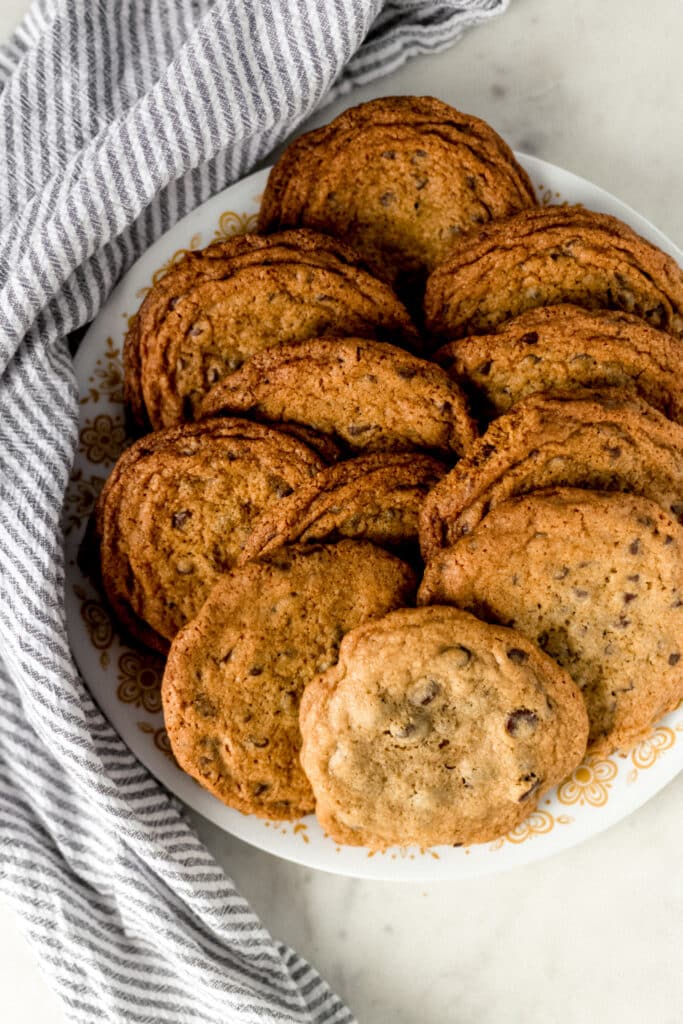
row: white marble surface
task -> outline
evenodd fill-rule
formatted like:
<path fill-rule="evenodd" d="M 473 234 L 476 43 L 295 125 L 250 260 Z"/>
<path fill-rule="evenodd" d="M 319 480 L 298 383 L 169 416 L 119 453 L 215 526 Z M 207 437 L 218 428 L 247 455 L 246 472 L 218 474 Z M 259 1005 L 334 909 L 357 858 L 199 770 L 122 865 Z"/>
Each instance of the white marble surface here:
<path fill-rule="evenodd" d="M 363 1024 L 585 1024 L 600 1022 L 677 1024 L 681 1019 L 678 982 L 683 934 L 683 814 L 683 778 L 679 778 L 635 815 L 588 843 L 542 863 L 473 882 L 415 885 L 351 881 L 296 867 L 255 851 L 196 818 L 197 829 L 272 931 L 313 961 L 352 1007 Z M 397 73 L 353 94 L 352 102 L 383 94 L 429 92 L 488 119 L 514 147 L 560 164 L 598 183 L 631 204 L 683 246 L 683 132 L 683 74 L 679 47 L 683 34 L 683 4 L 676 0 L 512 0 L 508 14 L 469 34 L 454 49 L 434 58 L 414 60 Z M 0 906 L 0 995 L 7 1024 L 30 1024 L 61 1019 L 12 919 Z M 28 5 L 26 0 L 1 0 L 0 38 L 6 36 Z M 315 120 L 319 123 L 345 104 L 337 104 Z"/>

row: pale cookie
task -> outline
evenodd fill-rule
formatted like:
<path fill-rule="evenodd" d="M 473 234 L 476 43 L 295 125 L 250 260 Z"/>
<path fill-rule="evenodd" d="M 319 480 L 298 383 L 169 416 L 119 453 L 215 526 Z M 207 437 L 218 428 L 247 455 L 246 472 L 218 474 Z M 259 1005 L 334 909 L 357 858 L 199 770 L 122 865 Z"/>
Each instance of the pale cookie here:
<path fill-rule="evenodd" d="M 301 761 L 316 796 L 316 812 L 322 826 L 334 841 L 382 850 L 393 845 L 465 844 L 490 841 L 514 828 L 535 809 L 543 793 L 558 783 L 582 761 L 589 725 L 581 695 L 567 673 L 515 630 L 489 625 L 455 608 L 434 607 L 397 611 L 348 633 L 341 645 L 338 664 L 310 683 L 302 699 L 300 718 L 303 741 Z"/>

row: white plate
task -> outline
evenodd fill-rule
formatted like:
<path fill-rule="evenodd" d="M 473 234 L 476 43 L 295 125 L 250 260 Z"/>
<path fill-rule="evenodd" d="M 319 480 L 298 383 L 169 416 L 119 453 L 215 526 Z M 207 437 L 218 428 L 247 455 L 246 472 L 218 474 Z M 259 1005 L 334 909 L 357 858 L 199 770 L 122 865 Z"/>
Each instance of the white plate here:
<path fill-rule="evenodd" d="M 125 442 L 122 391 L 121 350 L 129 318 L 134 314 L 151 283 L 188 250 L 202 247 L 219 238 L 254 228 L 259 199 L 269 173 L 264 169 L 225 190 L 186 217 L 151 247 L 122 280 L 88 331 L 74 360 L 80 391 L 80 445 L 65 506 L 67 571 L 66 607 L 70 641 L 78 664 L 97 702 L 130 748 L 158 779 L 189 806 L 239 838 L 281 857 L 336 873 L 368 878 L 419 880 L 468 877 L 501 870 L 547 856 L 578 843 L 633 812 L 674 777 L 683 766 L 683 706 L 667 716 L 629 755 L 589 759 L 566 781 L 543 800 L 537 811 L 509 834 L 495 842 L 466 848 L 396 849 L 375 856 L 363 849 L 339 847 L 322 833 L 313 815 L 294 823 L 268 823 L 225 807 L 178 768 L 170 753 L 160 708 L 160 668 L 150 656 L 123 645 L 95 590 L 77 567 L 77 550 L 94 500 Z M 532 157 L 518 157 L 529 173 L 543 202 L 581 202 L 593 209 L 616 215 L 683 264 L 683 253 L 637 213 L 606 192 L 572 174 Z"/>

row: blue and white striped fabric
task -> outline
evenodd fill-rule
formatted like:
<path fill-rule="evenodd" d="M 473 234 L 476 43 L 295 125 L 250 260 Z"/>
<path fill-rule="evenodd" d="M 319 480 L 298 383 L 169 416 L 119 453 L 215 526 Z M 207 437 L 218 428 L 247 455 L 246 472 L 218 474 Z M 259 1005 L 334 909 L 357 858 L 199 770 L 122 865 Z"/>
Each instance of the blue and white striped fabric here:
<path fill-rule="evenodd" d="M 120 276 L 150 243 L 187 211 L 245 173 L 326 98 L 394 69 L 413 54 L 436 51 L 452 43 L 464 29 L 504 8 L 503 0 L 46 0 L 38 0 L 12 40 L 0 50 L 0 594 L 0 894 L 19 914 L 51 983 L 75 1021 L 200 1022 L 350 1022 L 351 1014 L 310 966 L 270 936 L 189 828 L 176 804 L 134 758 L 95 707 L 71 659 L 65 629 L 61 509 L 77 438 L 77 400 L 67 336 L 94 316 Z"/>

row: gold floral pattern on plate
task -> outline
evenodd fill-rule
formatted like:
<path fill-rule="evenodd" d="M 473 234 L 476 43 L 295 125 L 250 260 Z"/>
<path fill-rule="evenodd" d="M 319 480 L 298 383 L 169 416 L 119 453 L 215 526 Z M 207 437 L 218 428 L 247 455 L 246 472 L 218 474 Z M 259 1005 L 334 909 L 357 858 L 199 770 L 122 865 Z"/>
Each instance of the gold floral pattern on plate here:
<path fill-rule="evenodd" d="M 63 516 L 64 532 L 68 535 L 73 529 L 77 529 L 91 514 L 106 478 L 97 474 L 86 475 L 81 468 L 75 468 L 70 479 L 70 485 L 66 492 Z"/>
<path fill-rule="evenodd" d="M 231 210 L 227 210 L 222 213 L 219 218 L 219 226 L 214 232 L 213 241 L 217 241 L 224 240 L 239 234 L 254 232 L 257 228 L 258 214 L 238 213 Z"/>
<path fill-rule="evenodd" d="M 499 838 L 488 846 L 491 851 L 501 850 L 507 843 L 517 846 L 537 836 L 551 832 L 556 825 L 564 825 L 571 824 L 574 819 L 567 815 L 553 815 L 550 811 L 537 809 L 522 822 L 504 836 Z"/>
<path fill-rule="evenodd" d="M 89 391 L 79 399 L 82 406 L 91 402 L 99 403 L 103 398 L 115 404 L 123 404 L 124 399 L 123 384 L 123 371 L 121 359 L 121 348 L 115 344 L 112 338 L 107 337 L 103 356 L 97 359 L 95 368 L 89 379 Z"/>
<path fill-rule="evenodd" d="M 165 726 L 157 727 L 150 723 L 145 721 L 139 721 L 137 724 L 139 730 L 145 734 L 150 736 L 156 749 L 162 753 L 170 760 L 177 765 L 175 758 L 172 751 L 170 742 Z"/>
<path fill-rule="evenodd" d="M 677 739 L 676 732 L 681 730 L 681 722 L 676 731 L 666 726 L 659 726 L 653 729 L 650 735 L 646 737 L 631 751 L 630 756 L 633 766 L 628 776 L 628 783 L 635 782 L 640 771 L 649 769 L 656 763 L 664 752 L 672 748 L 675 744 Z"/>
<path fill-rule="evenodd" d="M 117 665 L 117 676 L 119 683 L 116 695 L 121 702 L 135 705 L 153 714 L 161 712 L 161 684 L 163 672 L 163 660 L 150 653 L 128 650 L 120 655 Z"/>
<path fill-rule="evenodd" d="M 618 772 L 617 764 L 611 759 L 605 759 L 594 757 L 589 757 L 571 773 L 571 774 L 558 788 L 557 794 L 559 802 L 565 805 L 577 804 L 580 806 L 589 805 L 593 807 L 600 807 L 605 805 L 609 798 L 609 792 Z"/>
<path fill-rule="evenodd" d="M 120 455 L 130 442 L 126 435 L 123 417 L 99 413 L 93 419 L 84 419 L 84 424 L 79 433 L 81 451 L 89 462 L 109 467 L 115 463 Z"/>
<path fill-rule="evenodd" d="M 74 584 L 73 590 L 80 603 L 80 615 L 87 629 L 91 644 L 99 653 L 99 660 L 102 667 L 107 667 L 110 661 L 109 650 L 113 642 L 115 633 L 112 621 L 105 607 L 98 601 L 90 598 L 83 587 Z"/>

